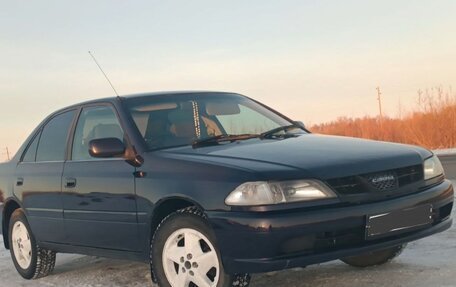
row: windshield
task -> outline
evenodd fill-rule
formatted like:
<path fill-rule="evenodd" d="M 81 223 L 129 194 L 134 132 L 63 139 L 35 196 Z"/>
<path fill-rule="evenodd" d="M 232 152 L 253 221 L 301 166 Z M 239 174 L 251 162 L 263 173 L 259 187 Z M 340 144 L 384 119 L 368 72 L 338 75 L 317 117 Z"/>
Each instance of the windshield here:
<path fill-rule="evenodd" d="M 149 150 L 153 150 L 193 144 L 194 142 L 214 137 L 251 134 L 261 134 L 281 127 L 290 126 L 291 122 L 266 108 L 245 97 L 236 94 L 216 93 L 190 93 L 186 94 L 156 95 L 124 99 L 124 101 L 138 129 L 146 143 Z"/>

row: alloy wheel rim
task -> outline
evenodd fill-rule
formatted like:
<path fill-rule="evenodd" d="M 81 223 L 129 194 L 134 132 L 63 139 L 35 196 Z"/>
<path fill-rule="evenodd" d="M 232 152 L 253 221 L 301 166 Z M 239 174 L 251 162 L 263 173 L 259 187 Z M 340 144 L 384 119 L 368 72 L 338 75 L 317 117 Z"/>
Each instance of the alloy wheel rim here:
<path fill-rule="evenodd" d="M 213 245 L 205 235 L 198 231 L 193 229 L 186 228 L 180 229 L 172 233 L 168 238 L 163 249 L 162 258 L 163 267 L 168 281 L 172 287 L 216 287 L 219 280 L 220 270 L 219 258 Z"/>
<path fill-rule="evenodd" d="M 26 227 L 22 222 L 19 221 L 14 224 L 12 231 L 12 242 L 15 259 L 20 267 L 24 270 L 30 267 L 32 256 L 32 247 L 29 233 Z"/>

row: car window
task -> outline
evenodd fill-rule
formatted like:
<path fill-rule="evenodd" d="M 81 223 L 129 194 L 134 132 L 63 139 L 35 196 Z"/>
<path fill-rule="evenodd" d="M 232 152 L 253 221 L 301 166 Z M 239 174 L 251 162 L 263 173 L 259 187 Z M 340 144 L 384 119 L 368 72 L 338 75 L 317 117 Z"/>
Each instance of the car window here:
<path fill-rule="evenodd" d="M 215 116 L 227 134 L 235 135 L 238 134 L 258 134 L 279 127 L 280 125 L 269 118 L 258 112 L 253 110 L 245 105 L 239 104 L 239 113 L 235 113 L 226 115 L 219 115 Z"/>
<path fill-rule="evenodd" d="M 58 115 L 51 119 L 45 126 L 42 131 L 38 146 L 36 157 L 36 161 L 63 161 L 65 158 L 65 153 L 68 133 L 76 111 L 72 110 Z"/>
<path fill-rule="evenodd" d="M 23 162 L 35 162 L 36 158 L 36 154 L 41 132 L 39 132 L 34 138 L 27 149 L 27 150 L 23 157 Z"/>
<path fill-rule="evenodd" d="M 72 160 L 88 160 L 95 159 L 89 153 L 89 144 L 91 140 L 105 138 L 117 138 L 123 142 L 124 142 L 124 133 L 117 117 L 113 109 L 108 106 L 99 106 L 95 107 L 88 107 L 83 109 L 78 121 L 75 132 L 72 151 Z"/>
<path fill-rule="evenodd" d="M 197 140 L 223 135 L 259 134 L 283 126 L 287 126 L 291 124 L 288 120 L 257 103 L 247 98 L 232 94 L 222 94 L 206 95 L 191 94 L 187 95 L 166 96 L 166 98 L 148 97 L 127 99 L 126 104 L 131 115 L 149 150 L 153 150 L 192 144 Z"/>
<path fill-rule="evenodd" d="M 164 146 L 175 146 L 184 145 L 195 140 L 200 130 L 195 125 L 195 101 L 182 101 L 180 102 L 167 102 L 142 106 L 132 111 L 132 116 L 138 128 L 145 140 L 147 145 L 152 149 L 160 148 Z"/>

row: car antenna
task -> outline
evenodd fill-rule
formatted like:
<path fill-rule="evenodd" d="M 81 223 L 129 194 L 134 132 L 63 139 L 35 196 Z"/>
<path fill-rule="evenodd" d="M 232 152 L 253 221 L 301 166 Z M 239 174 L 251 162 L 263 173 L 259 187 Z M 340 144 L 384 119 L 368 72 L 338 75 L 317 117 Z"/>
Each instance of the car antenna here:
<path fill-rule="evenodd" d="M 117 91 L 108 77 L 106 73 L 105 73 L 100 65 L 91 51 L 88 51 L 89 54 L 92 58 L 104 76 L 117 96 L 118 97 L 120 98 L 118 93 Z"/>

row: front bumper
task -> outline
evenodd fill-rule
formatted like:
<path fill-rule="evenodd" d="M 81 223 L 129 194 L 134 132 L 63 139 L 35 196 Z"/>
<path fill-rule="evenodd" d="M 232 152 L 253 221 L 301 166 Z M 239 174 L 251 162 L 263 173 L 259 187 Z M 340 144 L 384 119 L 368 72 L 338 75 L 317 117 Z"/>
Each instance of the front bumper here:
<path fill-rule="evenodd" d="M 207 212 L 208 218 L 214 230 L 225 270 L 229 273 L 255 273 L 266 272 L 310 265 L 364 253 L 410 242 L 445 230 L 451 227 L 453 221 L 450 217 L 454 199 L 454 192 L 451 182 L 445 181 L 440 184 L 415 194 L 380 202 L 342 207 L 329 207 L 305 211 L 277 211 L 264 213 L 258 212 Z M 434 212 L 432 225 L 416 230 L 367 241 L 365 237 L 367 215 L 384 213 L 418 206 L 431 203 Z"/>

